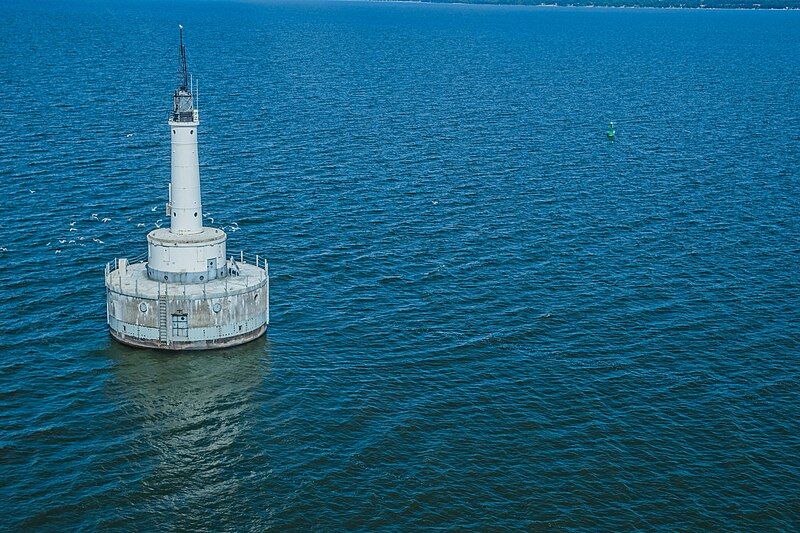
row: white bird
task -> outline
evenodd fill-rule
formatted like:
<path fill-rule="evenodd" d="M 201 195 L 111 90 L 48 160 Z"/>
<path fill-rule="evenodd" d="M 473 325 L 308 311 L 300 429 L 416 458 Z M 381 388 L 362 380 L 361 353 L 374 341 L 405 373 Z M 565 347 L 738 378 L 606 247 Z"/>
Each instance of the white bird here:
<path fill-rule="evenodd" d="M 69 240 L 68 242 L 69 244 L 73 244 L 77 241 L 73 240 Z"/>
<path fill-rule="evenodd" d="M 209 217 L 212 215 L 209 213 L 203 213 L 203 216 L 205 217 Z"/>
<path fill-rule="evenodd" d="M 98 243 L 102 244 L 105 242 L 97 238 L 93 238 L 92 241 Z"/>
<path fill-rule="evenodd" d="M 84 240 L 84 237 L 82 236 L 77 239 L 81 241 Z"/>
<path fill-rule="evenodd" d="M 151 211 L 154 212 L 157 210 L 158 206 L 153 206 L 155 207 L 152 207 Z"/>
<path fill-rule="evenodd" d="M 58 249 L 56 250 L 55 251 L 56 255 L 57 254 L 61 253 L 61 251 L 62 250 Z"/>
<path fill-rule="evenodd" d="M 70 232 L 77 231 L 77 229 L 73 227 L 72 226 L 69 230 Z"/>
<path fill-rule="evenodd" d="M 126 138 L 127 136 L 128 138 L 132 136 L 133 134 L 134 133 L 130 133 L 126 134 Z"/>
<path fill-rule="evenodd" d="M 0 252 L 4 252 L 8 251 L 6 247 L 0 247 Z"/>
<path fill-rule="evenodd" d="M 49 242 L 45 245 L 48 246 L 52 245 L 51 244 L 51 242 Z"/>
<path fill-rule="evenodd" d="M 73 221 L 68 225 L 73 226 L 74 226 L 76 222 L 74 221 Z"/>
<path fill-rule="evenodd" d="M 102 220 L 103 223 L 107 223 L 108 222 L 112 220 L 108 217 L 104 217 Z"/>
<path fill-rule="evenodd" d="M 208 217 L 211 224 L 212 223 L 213 225 L 214 221 L 214 218 L 212 217 Z"/>
<path fill-rule="evenodd" d="M 67 242 L 65 239 L 59 239 L 59 243 L 63 244 Z"/>
<path fill-rule="evenodd" d="M 35 190 L 29 189 L 29 192 L 32 194 L 36 192 Z"/>
<path fill-rule="evenodd" d="M 90 218 L 92 219 L 90 220 L 99 220 L 98 215 L 97 213 L 92 213 Z"/>
<path fill-rule="evenodd" d="M 137 227 L 143 227 L 146 225 L 143 223 L 139 223 L 138 222 Z"/>

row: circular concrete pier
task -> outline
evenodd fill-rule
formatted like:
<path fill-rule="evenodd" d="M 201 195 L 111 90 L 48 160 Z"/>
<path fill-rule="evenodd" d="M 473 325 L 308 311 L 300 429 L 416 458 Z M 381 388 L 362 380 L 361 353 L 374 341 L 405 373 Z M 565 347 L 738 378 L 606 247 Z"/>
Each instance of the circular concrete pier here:
<path fill-rule="evenodd" d="M 148 276 L 146 262 L 129 264 L 124 258 L 106 266 L 107 312 L 111 335 L 121 342 L 134 346 L 173 350 L 196 350 L 228 347 L 250 341 L 264 334 L 269 320 L 269 280 L 266 262 L 256 258 L 253 263 L 230 259 L 226 261 L 227 276 L 198 284 L 172 283 L 157 281 Z"/>

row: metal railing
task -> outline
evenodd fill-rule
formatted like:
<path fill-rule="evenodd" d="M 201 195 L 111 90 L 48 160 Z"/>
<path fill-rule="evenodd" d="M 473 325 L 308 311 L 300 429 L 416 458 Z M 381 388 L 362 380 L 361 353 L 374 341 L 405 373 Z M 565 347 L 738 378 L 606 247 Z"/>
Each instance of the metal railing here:
<path fill-rule="evenodd" d="M 260 276 L 260 283 L 242 290 L 228 289 L 228 278 L 232 275 L 224 276 L 224 292 L 226 296 L 233 296 L 238 294 L 245 293 L 269 283 L 268 260 L 257 254 L 248 254 L 243 251 L 228 253 L 227 265 L 230 273 L 230 267 L 237 262 L 242 265 L 254 266 L 262 271 Z M 138 279 L 135 280 L 132 294 L 122 290 L 122 276 L 118 276 L 116 283 L 110 275 L 119 268 L 119 257 L 107 263 L 105 267 L 105 284 L 108 289 L 126 295 L 147 298 L 152 298 L 151 293 L 141 294 L 138 289 Z M 147 251 L 128 260 L 128 264 L 145 263 L 148 257 Z M 164 286 L 163 294 L 167 295 L 169 284 L 156 280 L 151 280 L 158 284 L 158 294 L 162 294 L 162 285 Z M 184 289 L 170 294 L 176 296 L 182 296 L 192 299 L 186 293 L 186 284 L 182 284 Z M 203 299 L 206 295 L 205 285 L 203 283 Z"/>
<path fill-rule="evenodd" d="M 132 264 L 143 263 L 148 259 L 148 252 L 143 252 L 132 258 L 128 258 L 128 265 Z M 106 276 L 119 268 L 119 258 L 115 258 L 114 260 L 106 263 L 105 268 Z"/>
<path fill-rule="evenodd" d="M 171 112 L 168 119 L 174 122 L 194 122 L 196 119 L 195 111 L 182 111 L 178 112 Z"/>
<path fill-rule="evenodd" d="M 233 252 L 228 250 L 228 257 L 229 265 L 232 260 L 234 260 L 240 264 L 250 264 L 262 269 L 268 277 L 268 262 L 266 258 L 262 257 L 258 254 L 250 254 L 243 251 Z"/>
<path fill-rule="evenodd" d="M 258 254 L 253 254 L 242 251 L 227 251 L 228 261 L 235 260 L 240 264 L 250 264 L 268 271 L 268 260 Z M 148 252 L 143 252 L 131 258 L 127 258 L 129 265 L 146 262 L 148 258 Z M 112 272 L 119 268 L 119 257 L 106 263 L 106 272 Z"/>

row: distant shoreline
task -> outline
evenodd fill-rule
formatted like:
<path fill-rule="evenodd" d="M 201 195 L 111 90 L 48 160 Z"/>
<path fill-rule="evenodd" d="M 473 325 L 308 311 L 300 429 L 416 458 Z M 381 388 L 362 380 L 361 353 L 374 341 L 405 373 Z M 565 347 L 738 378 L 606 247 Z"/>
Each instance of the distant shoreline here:
<path fill-rule="evenodd" d="M 699 5 L 651 5 L 629 4 L 608 4 L 571 2 L 539 3 L 530 2 L 490 1 L 446 0 L 366 0 L 371 2 L 388 3 L 403 3 L 455 5 L 484 6 L 523 7 L 556 8 L 589 8 L 612 9 L 644 9 L 667 10 L 724 10 L 747 11 L 799 11 L 800 7 L 780 6 L 765 6 L 756 4 L 741 6 L 734 6 L 724 5 L 720 6 L 703 4 Z"/>

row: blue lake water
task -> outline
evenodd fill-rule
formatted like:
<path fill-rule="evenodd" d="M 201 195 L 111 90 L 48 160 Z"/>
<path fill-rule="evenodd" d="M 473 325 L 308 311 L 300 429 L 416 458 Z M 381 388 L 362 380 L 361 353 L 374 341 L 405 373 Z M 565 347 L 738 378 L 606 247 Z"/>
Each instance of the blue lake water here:
<path fill-rule="evenodd" d="M 0 4 L 0 502 L 0 529 L 181 530 L 494 528 L 791 530 L 800 523 L 800 12 L 564 9 L 375 3 L 19 2 Z M 258 253 L 270 259 L 272 320 L 266 338 L 232 350 L 179 355 L 127 348 L 111 341 L 106 330 L 103 267 L 107 260 L 144 253 L 146 232 L 162 217 L 169 176 L 169 137 L 166 116 L 177 80 L 177 23 L 186 25 L 190 68 L 200 87 L 203 210 L 230 231 L 229 249 Z M 604 135 L 612 119 L 618 132 L 614 143 Z"/>

